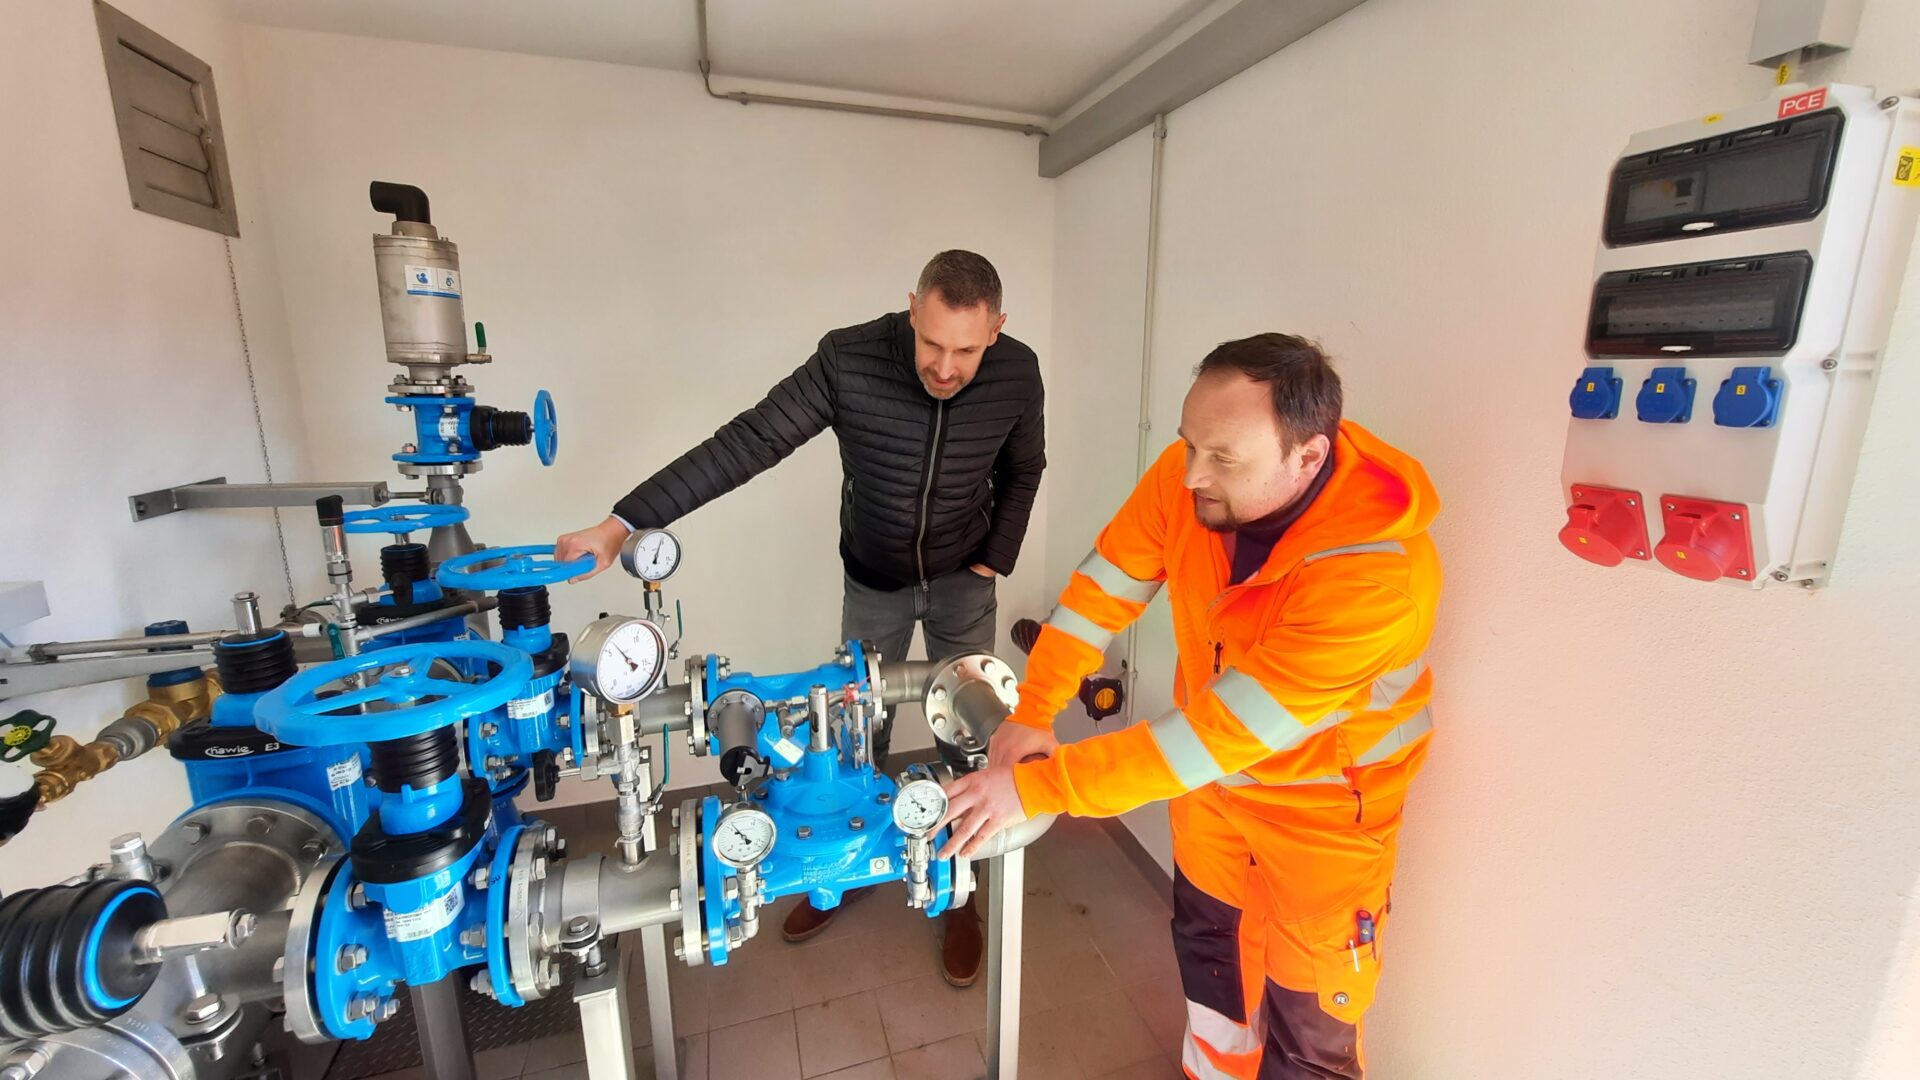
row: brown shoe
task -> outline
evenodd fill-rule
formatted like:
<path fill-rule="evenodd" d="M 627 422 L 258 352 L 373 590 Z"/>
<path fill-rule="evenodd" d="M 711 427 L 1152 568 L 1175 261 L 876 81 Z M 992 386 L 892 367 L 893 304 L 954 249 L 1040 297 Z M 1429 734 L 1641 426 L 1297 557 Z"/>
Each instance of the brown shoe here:
<path fill-rule="evenodd" d="M 843 895 L 841 903 L 838 907 L 824 911 L 815 908 L 809 899 L 804 899 L 792 909 L 784 922 L 782 930 L 783 938 L 790 943 L 799 943 L 816 936 L 828 927 L 837 913 L 853 903 L 863 898 L 872 891 L 872 886 L 850 891 Z"/>
<path fill-rule="evenodd" d="M 948 983 L 959 988 L 971 986 L 978 978 L 982 964 L 984 945 L 980 924 L 974 905 L 971 901 L 960 909 L 947 911 L 941 919 L 944 931 L 942 947 L 943 976 Z"/>

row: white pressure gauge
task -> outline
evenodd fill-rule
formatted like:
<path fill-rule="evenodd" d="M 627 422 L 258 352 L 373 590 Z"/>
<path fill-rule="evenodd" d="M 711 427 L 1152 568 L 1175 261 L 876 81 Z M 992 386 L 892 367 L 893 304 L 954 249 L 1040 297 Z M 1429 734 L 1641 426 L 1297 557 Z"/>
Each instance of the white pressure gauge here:
<path fill-rule="evenodd" d="M 749 869 L 764 860 L 773 848 L 777 835 L 776 822 L 764 811 L 751 806 L 739 805 L 722 812 L 711 839 L 714 853 L 721 862 L 735 869 Z"/>
<path fill-rule="evenodd" d="M 932 833 L 948 809 L 948 795 L 937 781 L 924 777 L 904 783 L 896 794 L 893 805 L 894 823 L 909 837 L 920 838 Z"/>
<path fill-rule="evenodd" d="M 614 615 L 594 620 L 581 634 L 571 653 L 569 664 L 570 673 L 583 690 L 612 704 L 630 704 L 652 692 L 664 677 L 667 647 L 663 631 L 645 619 Z"/>
<path fill-rule="evenodd" d="M 680 562 L 682 551 L 680 543 L 675 535 L 664 529 L 637 530 L 622 544 L 621 557 L 623 568 L 631 575 L 647 582 L 657 583 L 663 581 L 674 573 Z"/>

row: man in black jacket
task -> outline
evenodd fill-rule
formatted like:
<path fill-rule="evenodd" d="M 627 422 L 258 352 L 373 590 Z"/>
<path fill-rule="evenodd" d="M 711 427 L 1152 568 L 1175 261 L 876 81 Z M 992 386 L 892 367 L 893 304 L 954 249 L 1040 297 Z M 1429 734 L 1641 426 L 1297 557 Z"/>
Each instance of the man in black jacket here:
<path fill-rule="evenodd" d="M 907 310 L 826 334 L 814 355 L 756 405 L 632 490 L 603 523 L 557 539 L 556 559 L 594 553 L 597 573 L 612 563 L 631 530 L 666 526 L 765 471 L 829 426 L 836 432 L 843 468 L 839 546 L 845 572 L 842 638 L 870 641 L 885 658 L 904 658 L 916 623 L 923 625 L 929 659 L 994 648 L 996 632 L 995 578 L 1013 572 L 1044 466 L 1043 391 L 1037 358 L 1029 347 L 1002 333 L 1001 285 L 994 267 L 978 254 L 956 250 L 939 253 L 924 268 Z M 977 978 L 983 946 L 972 903 L 947 915 L 942 961 L 948 981 L 963 987 Z M 789 941 L 802 941 L 824 930 L 833 915 L 802 903 L 790 913 L 783 931 Z M 892 716 L 875 736 L 874 762 L 884 769 Z"/>

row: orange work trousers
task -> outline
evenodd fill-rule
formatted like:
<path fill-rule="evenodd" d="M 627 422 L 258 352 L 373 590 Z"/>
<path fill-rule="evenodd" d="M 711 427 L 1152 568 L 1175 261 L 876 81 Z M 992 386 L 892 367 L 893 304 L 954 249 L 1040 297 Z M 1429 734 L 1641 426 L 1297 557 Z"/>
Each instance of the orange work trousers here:
<path fill-rule="evenodd" d="M 1315 785 L 1324 795 L 1301 788 L 1228 787 L 1216 783 L 1195 790 L 1170 802 L 1176 876 L 1173 936 L 1189 1016 L 1181 1062 L 1192 1080 L 1363 1080 L 1362 1017 L 1374 997 L 1380 967 L 1399 819 L 1398 807 L 1367 806 L 1363 826 L 1357 796 L 1340 784 Z"/>

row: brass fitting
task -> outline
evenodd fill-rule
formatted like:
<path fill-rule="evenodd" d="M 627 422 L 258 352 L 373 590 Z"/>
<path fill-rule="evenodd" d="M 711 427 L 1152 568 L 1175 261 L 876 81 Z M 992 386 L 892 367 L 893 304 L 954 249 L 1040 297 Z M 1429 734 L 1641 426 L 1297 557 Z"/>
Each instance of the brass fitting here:
<path fill-rule="evenodd" d="M 129 707 L 121 717 L 106 726 L 92 742 L 82 744 L 68 735 L 57 735 L 30 759 L 42 769 L 34 777 L 42 807 L 67 796 L 80 783 L 107 770 L 119 762 L 139 756 L 162 743 L 181 726 L 210 716 L 212 700 L 219 692 L 218 680 L 205 675 L 179 684 L 149 688 L 147 697 Z"/>

